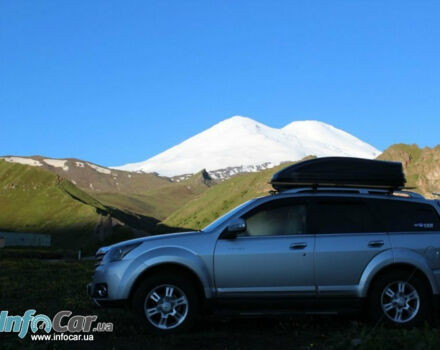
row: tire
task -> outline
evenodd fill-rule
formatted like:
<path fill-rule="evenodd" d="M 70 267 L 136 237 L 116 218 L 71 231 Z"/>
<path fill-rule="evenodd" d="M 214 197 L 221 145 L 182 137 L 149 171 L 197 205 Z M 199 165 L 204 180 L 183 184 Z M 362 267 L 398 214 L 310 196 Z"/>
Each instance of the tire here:
<path fill-rule="evenodd" d="M 371 288 L 368 299 L 368 314 L 370 320 L 376 324 L 382 322 L 389 326 L 410 328 L 419 325 L 430 316 L 431 300 L 431 294 L 426 282 L 415 274 L 400 270 L 383 273 L 374 283 Z"/>
<path fill-rule="evenodd" d="M 184 274 L 161 273 L 153 275 L 142 282 L 133 294 L 132 305 L 133 311 L 140 322 L 146 329 L 150 333 L 161 335 L 174 334 L 190 329 L 199 314 L 200 304 L 199 297 L 190 279 Z"/>

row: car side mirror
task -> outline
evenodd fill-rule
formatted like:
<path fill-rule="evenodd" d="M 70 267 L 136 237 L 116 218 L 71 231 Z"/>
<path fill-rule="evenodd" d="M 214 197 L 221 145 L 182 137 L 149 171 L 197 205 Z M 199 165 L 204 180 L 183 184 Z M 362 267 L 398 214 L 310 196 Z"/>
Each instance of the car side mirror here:
<path fill-rule="evenodd" d="M 233 220 L 232 220 L 227 227 L 223 233 L 222 232 L 221 238 L 226 239 L 231 239 L 236 238 L 237 234 L 245 231 L 246 229 L 246 221 L 241 218 L 237 218 Z"/>

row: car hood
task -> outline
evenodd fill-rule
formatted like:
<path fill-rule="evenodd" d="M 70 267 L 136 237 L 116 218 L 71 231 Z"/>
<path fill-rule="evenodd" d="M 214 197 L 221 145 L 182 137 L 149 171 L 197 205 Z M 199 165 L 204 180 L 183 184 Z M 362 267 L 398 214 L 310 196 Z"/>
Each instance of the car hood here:
<path fill-rule="evenodd" d="M 111 245 L 102 247 L 98 249 L 97 254 L 105 253 L 109 250 L 116 247 L 123 246 L 127 244 L 135 243 L 152 242 L 159 241 L 164 240 L 162 241 L 167 241 L 175 239 L 179 239 L 186 236 L 191 237 L 195 235 L 205 235 L 206 233 L 202 231 L 189 231 L 185 232 L 172 233 L 155 235 L 154 235 L 133 239 L 124 241 Z"/>

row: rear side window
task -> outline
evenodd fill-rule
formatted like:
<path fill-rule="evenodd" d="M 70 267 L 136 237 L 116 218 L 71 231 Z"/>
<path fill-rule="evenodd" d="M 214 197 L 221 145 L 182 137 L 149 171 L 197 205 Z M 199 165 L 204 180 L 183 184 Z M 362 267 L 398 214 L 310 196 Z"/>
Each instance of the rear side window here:
<path fill-rule="evenodd" d="M 246 214 L 244 217 L 247 227 L 246 235 L 251 236 L 272 236 L 285 235 L 306 234 L 306 204 L 283 200 L 275 200 L 268 203 L 266 203 Z"/>
<path fill-rule="evenodd" d="M 381 221 L 374 213 L 367 201 L 354 199 L 332 198 L 325 198 L 321 199 L 315 199 L 313 207 L 313 216 L 311 219 L 314 232 L 319 234 L 344 233 L 349 233 L 384 232 L 384 226 Z"/>
<path fill-rule="evenodd" d="M 440 231 L 440 219 L 438 214 L 432 206 L 428 204 L 409 202 L 398 200 L 378 200 L 381 213 L 386 222 L 388 232 L 413 232 L 436 231 Z"/>

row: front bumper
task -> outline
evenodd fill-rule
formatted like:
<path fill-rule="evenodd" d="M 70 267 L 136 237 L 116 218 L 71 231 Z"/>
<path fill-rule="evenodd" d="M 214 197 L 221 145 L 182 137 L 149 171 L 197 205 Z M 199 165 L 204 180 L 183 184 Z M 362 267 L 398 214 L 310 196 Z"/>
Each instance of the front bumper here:
<path fill-rule="evenodd" d="M 122 308 L 128 306 L 128 303 L 126 299 L 113 299 L 109 300 L 109 299 L 98 298 L 94 296 L 93 285 L 93 283 L 88 283 L 86 287 L 87 293 L 87 294 L 92 300 L 95 305 L 99 307 L 112 308 Z"/>
<path fill-rule="evenodd" d="M 86 286 L 87 294 L 97 306 L 107 306 L 111 307 L 116 306 L 123 306 L 128 296 L 127 288 L 128 284 L 123 278 L 131 261 L 121 260 L 122 261 L 113 262 L 97 266 L 93 276 L 93 280 Z"/>

